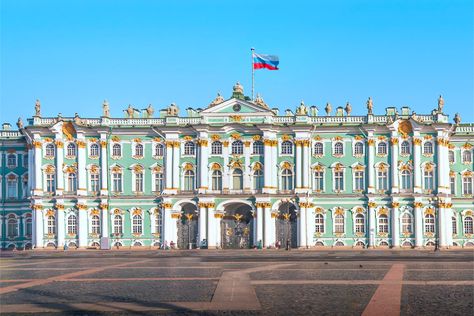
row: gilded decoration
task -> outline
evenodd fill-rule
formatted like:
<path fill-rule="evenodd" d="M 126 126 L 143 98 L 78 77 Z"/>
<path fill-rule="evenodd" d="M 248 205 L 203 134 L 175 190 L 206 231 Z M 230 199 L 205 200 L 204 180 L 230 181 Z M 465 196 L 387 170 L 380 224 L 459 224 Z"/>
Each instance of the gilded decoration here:
<path fill-rule="evenodd" d="M 192 141 L 193 137 L 188 135 L 186 136 L 184 136 L 183 139 L 185 141 Z"/>
<path fill-rule="evenodd" d="M 369 138 L 367 142 L 369 146 L 374 146 L 375 144 L 375 140 L 373 138 Z"/>
<path fill-rule="evenodd" d="M 42 146 L 42 142 L 38 140 L 34 140 L 32 143 L 35 148 L 41 148 Z"/>
<path fill-rule="evenodd" d="M 362 207 L 358 207 L 356 210 L 356 213 L 360 214 L 364 213 L 364 209 Z"/>
<path fill-rule="evenodd" d="M 160 166 L 156 166 L 152 169 L 154 173 L 161 173 L 162 171 L 162 167 Z"/>
<path fill-rule="evenodd" d="M 100 142 L 101 148 L 105 148 L 107 146 L 107 142 L 103 140 L 101 141 Z"/>
<path fill-rule="evenodd" d="M 247 146 L 247 148 L 251 146 L 251 142 L 249 141 L 245 141 L 244 144 L 246 148 Z"/>
<path fill-rule="evenodd" d="M 218 213 L 214 214 L 214 217 L 218 219 L 222 219 L 224 216 L 224 214 L 222 213 Z"/>
<path fill-rule="evenodd" d="M 64 210 L 64 204 L 59 203 L 55 203 L 55 208 L 58 210 Z"/>
<path fill-rule="evenodd" d="M 262 137 L 259 135 L 254 135 L 253 137 L 252 135 L 252 140 L 255 141 L 260 141 Z"/>
<path fill-rule="evenodd" d="M 45 139 L 44 137 L 44 142 L 47 143 L 52 143 L 53 141 L 54 140 L 48 137 L 46 137 Z"/>
<path fill-rule="evenodd" d="M 64 122 L 62 126 L 62 131 L 63 133 L 66 137 L 69 140 L 73 139 L 76 133 L 76 131 L 72 123 L 73 122 Z"/>
<path fill-rule="evenodd" d="M 107 209 L 108 209 L 108 204 L 106 203 L 102 203 L 102 201 L 99 205 L 99 208 L 104 209 L 102 210 Z"/>
<path fill-rule="evenodd" d="M 404 134 L 408 134 L 412 133 L 412 126 L 409 120 L 404 120 L 399 123 L 398 130 L 399 132 Z"/>
<path fill-rule="evenodd" d="M 54 174 L 55 172 L 55 167 L 51 165 L 47 165 L 45 169 L 45 173 L 48 174 Z"/>
<path fill-rule="evenodd" d="M 76 168 L 73 166 L 67 166 L 65 170 L 65 172 L 70 173 L 74 173 L 76 172 Z"/>
<path fill-rule="evenodd" d="M 121 215 L 122 213 L 123 212 L 119 209 L 114 209 L 113 213 L 115 214 L 113 215 Z"/>
<path fill-rule="evenodd" d="M 112 172 L 115 173 L 120 173 L 122 170 L 123 169 L 119 166 L 113 166 L 112 168 Z"/>
<path fill-rule="evenodd" d="M 421 145 L 422 141 L 420 138 L 413 138 L 413 141 L 414 145 L 419 145 L 417 146 Z"/>
<path fill-rule="evenodd" d="M 78 210 L 83 210 L 87 209 L 87 205 L 83 203 L 78 203 L 77 202 L 76 207 Z"/>
<path fill-rule="evenodd" d="M 321 141 L 322 139 L 320 135 L 316 135 L 314 138 L 315 141 Z"/>
<path fill-rule="evenodd" d="M 231 168 L 242 168 L 242 164 L 241 162 L 236 160 L 237 161 L 233 161 L 231 165 Z"/>
<path fill-rule="evenodd" d="M 359 164 L 354 167 L 354 171 L 362 171 L 366 168 L 365 167 Z"/>
<path fill-rule="evenodd" d="M 313 168 L 314 171 L 318 171 L 319 172 L 324 170 L 324 168 L 320 165 L 315 165 Z"/>
<path fill-rule="evenodd" d="M 155 137 L 154 139 L 153 137 L 153 142 L 159 143 L 163 141 L 163 139 L 159 137 Z"/>
<path fill-rule="evenodd" d="M 293 138 L 289 135 L 285 134 L 281 136 L 282 141 L 287 141 L 292 139 Z"/>
<path fill-rule="evenodd" d="M 43 208 L 44 207 L 40 204 L 33 204 L 32 206 L 31 204 L 31 208 L 33 211 L 42 210 Z"/>
<path fill-rule="evenodd" d="M 398 202 L 392 202 L 391 204 L 392 208 L 398 208 L 400 205 L 400 203 Z"/>
<path fill-rule="evenodd" d="M 414 202 L 413 204 L 415 208 L 422 208 L 423 207 L 423 203 L 421 202 Z"/>
<path fill-rule="evenodd" d="M 355 135 L 354 138 L 356 141 L 361 141 L 365 138 L 363 136 L 359 135 Z"/>
<path fill-rule="evenodd" d="M 136 173 L 142 173 L 143 171 L 143 167 L 140 165 L 136 165 L 133 167 L 133 171 Z"/>
<path fill-rule="evenodd" d="M 379 171 L 384 172 L 388 170 L 388 166 L 384 163 L 380 163 L 377 168 L 378 170 Z"/>
<path fill-rule="evenodd" d="M 472 149 L 473 145 L 469 143 L 466 142 L 462 147 L 463 149 L 467 149 L 468 150 Z"/>
<path fill-rule="evenodd" d="M 473 214 L 474 213 L 470 210 L 466 210 L 465 215 L 466 216 L 472 216 Z"/>
<path fill-rule="evenodd" d="M 339 172 L 343 171 L 344 167 L 341 163 L 337 163 L 335 167 L 334 168 L 335 172 Z"/>
<path fill-rule="evenodd" d="M 466 171 L 461 174 L 465 177 L 469 177 L 473 176 L 473 172 L 468 170 Z"/>
<path fill-rule="evenodd" d="M 273 147 L 277 146 L 278 142 L 277 140 L 268 139 L 264 139 L 264 145 L 267 146 L 273 146 Z"/>
<path fill-rule="evenodd" d="M 242 120 L 242 116 L 240 115 L 231 115 L 230 117 L 232 121 L 236 122 L 240 122 Z"/>
<path fill-rule="evenodd" d="M 120 138 L 117 136 L 112 136 L 111 140 L 114 142 L 120 142 Z"/>
<path fill-rule="evenodd" d="M 425 166 L 424 170 L 427 171 L 433 171 L 434 167 L 435 166 L 431 163 L 426 163 Z"/>
<path fill-rule="evenodd" d="M 253 169 L 254 170 L 262 170 L 262 166 L 261 164 L 257 162 L 257 163 L 254 164 Z"/>
<path fill-rule="evenodd" d="M 340 207 L 336 207 L 335 211 L 335 215 L 344 215 L 344 209 Z"/>
<path fill-rule="evenodd" d="M 141 143 L 142 142 L 141 138 L 135 138 L 134 137 L 133 142 L 137 143 Z"/>
<path fill-rule="evenodd" d="M 97 209 L 92 209 L 90 213 L 90 215 L 99 215 L 100 213 L 101 212 Z"/>
<path fill-rule="evenodd" d="M 222 143 L 224 147 L 228 147 L 229 145 L 229 141 L 228 140 L 224 140 Z"/>
<path fill-rule="evenodd" d="M 368 202 L 368 207 L 370 208 L 374 208 L 378 205 L 376 203 L 371 201 L 372 202 Z"/>
<path fill-rule="evenodd" d="M 221 166 L 217 163 L 213 163 L 211 167 L 211 170 L 221 170 Z"/>
<path fill-rule="evenodd" d="M 399 143 L 399 139 L 395 137 L 392 137 L 390 140 L 391 144 L 393 145 L 397 145 Z"/>
<path fill-rule="evenodd" d="M 208 140 L 206 139 L 200 139 L 198 140 L 197 141 L 198 145 L 202 146 L 200 147 L 204 147 L 208 146 Z"/>
<path fill-rule="evenodd" d="M 166 209 L 171 209 L 172 207 L 172 203 L 168 202 L 164 202 L 163 204 L 162 202 L 162 207 Z"/>
<path fill-rule="evenodd" d="M 449 175 L 451 177 L 455 177 L 456 176 L 456 172 L 452 170 L 450 170 Z"/>
<path fill-rule="evenodd" d="M 425 135 L 423 138 L 426 140 L 431 140 L 433 138 L 432 135 Z"/>
<path fill-rule="evenodd" d="M 97 138 L 91 138 L 87 140 L 91 143 L 97 143 L 98 142 Z"/>
<path fill-rule="evenodd" d="M 381 135 L 382 136 L 378 136 L 377 139 L 380 141 L 385 141 L 386 139 L 386 137 Z"/>
<path fill-rule="evenodd" d="M 299 207 L 302 208 L 310 208 L 314 207 L 314 204 L 309 202 L 299 202 Z"/>
<path fill-rule="evenodd" d="M 184 167 L 184 170 L 193 170 L 194 168 L 192 164 L 188 163 L 186 163 Z"/>
<path fill-rule="evenodd" d="M 55 211 L 50 209 L 48 211 L 47 209 L 46 215 L 47 217 L 51 216 L 55 216 Z"/>
<path fill-rule="evenodd" d="M 239 140 L 241 139 L 241 135 L 238 133 L 233 133 L 229 135 L 231 136 L 230 137 L 234 139 L 235 140 Z"/>
<path fill-rule="evenodd" d="M 137 208 L 133 210 L 132 215 L 142 215 L 142 210 L 139 208 Z"/>
<path fill-rule="evenodd" d="M 171 216 L 172 219 L 180 219 L 181 218 L 181 214 L 177 213 L 172 213 Z"/>
<path fill-rule="evenodd" d="M 449 142 L 448 147 L 450 150 L 454 150 L 455 149 L 455 145 L 451 143 L 450 144 Z"/>
<path fill-rule="evenodd" d="M 291 164 L 289 162 L 285 162 L 283 163 L 281 168 L 284 169 L 291 169 Z"/>
<path fill-rule="evenodd" d="M 90 172 L 93 174 L 97 174 L 99 171 L 99 167 L 96 165 L 92 165 L 90 169 Z"/>
<path fill-rule="evenodd" d="M 430 214 L 428 215 L 434 215 L 434 209 L 432 207 L 428 207 L 425 211 L 424 214 L 426 215 Z"/>
<path fill-rule="evenodd" d="M 221 136 L 216 134 L 215 134 L 211 135 L 212 142 L 213 141 L 217 141 L 221 139 Z"/>
<path fill-rule="evenodd" d="M 381 215 L 388 215 L 388 209 L 385 207 L 381 207 L 378 212 L 379 217 Z"/>
<path fill-rule="evenodd" d="M 315 212 L 317 214 L 323 214 L 325 213 L 324 209 L 320 207 L 316 207 Z"/>

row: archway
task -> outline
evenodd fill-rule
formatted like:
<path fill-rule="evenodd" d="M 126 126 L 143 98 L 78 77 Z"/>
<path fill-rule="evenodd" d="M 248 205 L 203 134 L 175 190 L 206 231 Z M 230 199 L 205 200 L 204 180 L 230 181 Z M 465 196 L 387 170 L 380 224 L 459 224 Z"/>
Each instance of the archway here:
<path fill-rule="evenodd" d="M 191 203 L 184 203 L 181 208 L 181 216 L 177 223 L 178 237 L 177 245 L 179 249 L 188 249 L 197 247 L 198 221 L 197 209 L 195 205 Z"/>
<path fill-rule="evenodd" d="M 223 249 L 238 249 L 249 248 L 254 245 L 253 234 L 253 220 L 252 209 L 249 205 L 241 203 L 234 203 L 225 207 L 225 214 L 221 221 L 221 241 Z"/>
<path fill-rule="evenodd" d="M 288 242 L 291 248 L 296 248 L 298 245 L 298 237 L 297 216 L 296 209 L 295 205 L 289 202 L 283 202 L 279 207 L 278 212 L 275 223 L 276 225 L 276 241 L 282 248 L 286 247 Z"/>

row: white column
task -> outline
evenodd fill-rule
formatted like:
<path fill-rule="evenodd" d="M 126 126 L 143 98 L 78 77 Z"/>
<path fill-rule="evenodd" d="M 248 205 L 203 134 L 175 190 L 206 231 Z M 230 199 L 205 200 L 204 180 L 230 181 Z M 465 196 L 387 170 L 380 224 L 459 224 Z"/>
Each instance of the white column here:
<path fill-rule="evenodd" d="M 436 169 L 438 174 L 438 193 L 450 194 L 449 171 L 450 170 L 448 158 L 449 148 L 448 150 L 449 142 L 446 137 L 444 139 L 442 132 L 438 131 L 437 144 L 437 163 L 438 165 Z"/>
<path fill-rule="evenodd" d="M 396 132 L 392 132 L 391 145 L 392 145 L 391 162 L 391 172 L 392 186 L 391 190 L 392 194 L 395 193 L 399 193 L 399 176 L 398 163 L 399 153 L 398 148 L 399 140 L 396 134 Z"/>
<path fill-rule="evenodd" d="M 79 247 L 87 247 L 88 237 L 88 232 L 87 213 L 88 215 L 87 209 L 79 209 L 78 213 L 79 215 Z M 81 204 L 85 202 L 84 200 Z"/>
<path fill-rule="evenodd" d="M 33 148 L 30 147 L 32 146 L 28 146 L 28 190 L 28 195 L 31 196 L 32 194 L 32 190 L 34 186 L 35 171 L 34 160 L 34 152 Z M 2 195 L 0 192 L 0 196 Z"/>
<path fill-rule="evenodd" d="M 452 205 L 449 201 L 449 203 L 446 203 L 445 213 L 444 214 L 445 218 L 446 232 L 446 247 L 451 247 L 453 246 L 453 242 L 452 219 L 453 212 L 452 211 Z"/>
<path fill-rule="evenodd" d="M 264 216 L 264 247 L 267 247 L 275 244 L 275 238 L 276 240 L 275 231 L 275 220 L 271 215 L 271 207 L 267 204 L 263 210 Z"/>
<path fill-rule="evenodd" d="M 271 157 L 272 153 L 272 140 L 268 139 L 264 139 L 264 184 L 263 193 L 269 193 L 273 191 L 272 188 L 273 183 L 272 180 L 272 161 Z"/>
<path fill-rule="evenodd" d="M 244 191 L 248 191 L 251 190 L 251 180 L 250 182 L 251 176 L 250 157 L 250 148 L 251 142 L 249 141 L 245 141 L 244 144 L 244 152 L 245 166 L 243 184 Z"/>
<path fill-rule="evenodd" d="M 307 215 L 307 209 L 308 203 L 304 202 L 299 204 L 300 209 L 299 210 L 299 214 L 298 221 L 299 225 L 298 229 L 299 235 L 298 237 L 299 241 L 299 247 L 306 247 L 307 245 L 306 237 L 307 233 L 307 221 L 306 223 Z"/>
<path fill-rule="evenodd" d="M 207 236 L 207 208 L 206 203 L 199 203 L 199 215 L 198 219 L 199 223 L 199 232 L 198 237 L 197 244 L 198 248 L 200 244 L 203 239 L 208 239 Z"/>
<path fill-rule="evenodd" d="M 101 205 L 101 237 L 109 237 L 108 220 L 108 205 L 106 200 L 102 200 Z"/>
<path fill-rule="evenodd" d="M 221 248 L 222 247 L 221 238 L 221 223 L 223 215 L 221 214 L 215 214 L 215 230 L 216 246 L 217 248 Z"/>
<path fill-rule="evenodd" d="M 108 160 L 107 149 L 107 142 L 105 133 L 100 135 L 101 141 L 100 139 L 101 153 L 100 159 L 101 167 L 100 165 L 101 171 L 101 195 L 107 195 L 108 193 L 108 163 L 107 158 Z"/>
<path fill-rule="evenodd" d="M 296 171 L 295 169 L 296 177 L 296 190 L 298 191 L 300 190 L 297 190 L 302 188 L 302 159 L 302 144 L 301 140 L 295 140 L 296 148 Z"/>
<path fill-rule="evenodd" d="M 414 147 L 414 153 L 413 157 L 414 161 L 414 193 L 420 193 L 422 192 L 421 185 L 421 139 L 416 137 L 413 139 Z"/>
<path fill-rule="evenodd" d="M 62 248 L 64 246 L 65 238 L 65 218 L 64 209 L 62 206 L 61 208 L 57 208 L 56 213 L 56 217 L 57 223 L 56 221 L 57 229 L 57 244 L 58 248 Z M 57 204 L 63 204 L 62 201 L 56 201 Z"/>
<path fill-rule="evenodd" d="M 446 207 L 446 203 L 442 202 L 441 201 L 438 205 L 438 214 L 437 219 L 438 225 L 437 230 L 435 230 L 438 235 L 439 241 L 439 246 L 442 247 L 447 247 L 447 223 L 446 218 L 447 218 L 446 214 L 447 212 Z M 451 221 L 447 222 L 451 224 Z"/>
<path fill-rule="evenodd" d="M 86 144 L 85 143 L 85 139 L 83 134 L 78 134 L 77 136 L 78 158 L 78 166 L 77 170 L 78 186 L 77 195 L 82 196 L 87 195 L 86 174 L 87 176 L 86 165 L 86 155 L 85 148 Z"/>
<path fill-rule="evenodd" d="M 374 183 L 375 177 L 375 169 L 374 165 L 375 153 L 375 140 L 371 137 L 368 141 L 368 154 L 369 152 L 368 161 L 368 192 L 371 193 L 375 193 L 375 181 Z"/>
<path fill-rule="evenodd" d="M 416 202 L 414 203 L 415 213 L 415 244 L 416 248 L 423 247 L 423 218 L 422 203 L 420 202 Z"/>
<path fill-rule="evenodd" d="M 42 196 L 43 194 L 42 172 L 42 153 L 41 155 L 42 149 L 42 145 L 38 134 L 38 136 L 35 135 L 35 139 L 33 143 L 34 147 L 34 169 L 35 171 L 34 176 L 35 174 L 34 192 L 33 194 L 37 196 Z M 43 246 L 41 242 L 41 247 Z M 37 136 L 38 138 L 37 140 L 36 138 Z"/>
<path fill-rule="evenodd" d="M 33 211 L 33 215 L 35 216 L 34 221 L 34 225 L 35 229 L 34 234 L 35 232 L 35 248 L 43 248 L 44 246 L 44 219 L 43 212 L 41 209 L 37 209 Z"/>
<path fill-rule="evenodd" d="M 375 247 L 375 243 L 376 227 L 375 209 L 376 205 L 375 202 L 370 202 L 368 203 L 369 209 L 369 214 L 368 212 L 369 222 L 369 247 Z"/>
<path fill-rule="evenodd" d="M 271 178 L 273 182 L 272 181 L 273 192 L 275 192 L 277 190 L 278 186 L 278 171 L 277 164 L 278 150 L 277 141 L 275 140 L 272 147 L 271 161 L 272 161 L 271 166 L 271 174 L 272 174 Z"/>
<path fill-rule="evenodd" d="M 391 218 L 392 230 L 392 246 L 395 247 L 399 247 L 400 245 L 400 229 L 399 208 L 399 202 L 394 201 L 393 203 L 392 201 L 392 214 Z"/>
<path fill-rule="evenodd" d="M 222 168 L 223 175 L 222 176 L 223 183 L 222 184 L 223 192 L 228 192 L 229 188 L 230 190 L 229 170 L 228 163 L 229 165 L 229 141 L 225 140 L 224 142 L 223 140 L 223 154 L 224 162 Z"/>
<path fill-rule="evenodd" d="M 210 205 L 207 211 L 208 225 L 207 229 L 208 233 L 208 248 L 210 249 L 214 249 L 218 246 L 217 241 L 216 230 L 217 232 L 217 220 L 215 217 L 215 211 L 214 207 L 215 207 L 214 203 L 210 203 Z"/>
<path fill-rule="evenodd" d="M 169 245 L 171 241 L 175 239 L 173 235 L 173 224 L 176 220 L 172 218 L 172 213 L 171 209 L 167 208 L 164 208 L 163 217 L 164 222 L 163 225 L 164 229 L 163 242 L 164 244 L 165 242 Z"/>
<path fill-rule="evenodd" d="M 256 245 L 261 240 L 263 246 L 263 239 L 264 241 L 263 232 L 263 226 L 264 222 L 263 221 L 264 217 L 263 210 L 263 203 L 259 202 L 257 203 L 256 204 L 256 217 L 253 219 L 256 220 L 256 236 L 255 241 Z"/>
<path fill-rule="evenodd" d="M 172 191 L 173 185 L 173 179 L 172 175 L 173 165 L 173 157 L 172 159 L 173 153 L 173 141 L 166 140 L 166 144 L 165 163 L 165 183 L 166 183 L 164 192 L 168 193 Z"/>
<path fill-rule="evenodd" d="M 303 169 L 302 171 L 303 183 L 302 185 L 305 190 L 309 190 L 309 186 L 310 166 L 310 140 L 304 140 L 302 150 L 303 148 Z"/>
<path fill-rule="evenodd" d="M 59 195 L 63 195 L 63 192 L 65 188 L 64 183 L 64 174 L 63 170 L 64 156 L 64 144 L 59 134 L 56 134 L 56 195 L 61 196 Z"/>
<path fill-rule="evenodd" d="M 197 142 L 199 143 L 200 157 L 200 166 L 199 170 L 200 178 L 200 185 L 199 190 L 198 188 L 199 193 L 204 193 L 209 189 L 208 186 L 208 178 L 209 174 L 208 165 L 208 153 L 209 155 L 208 140 L 206 139 L 201 139 Z"/>
<path fill-rule="evenodd" d="M 180 170 L 179 166 L 180 160 L 180 143 L 177 139 L 174 143 L 173 150 L 173 170 L 172 168 L 173 176 L 173 189 L 175 192 L 180 189 L 180 185 L 179 181 L 180 175 Z"/>
<path fill-rule="evenodd" d="M 310 247 L 314 245 L 313 241 L 315 233 L 315 218 L 314 213 L 315 215 L 315 209 L 314 205 L 310 203 L 310 207 L 307 209 L 306 214 L 306 220 L 307 242 L 307 246 Z"/>

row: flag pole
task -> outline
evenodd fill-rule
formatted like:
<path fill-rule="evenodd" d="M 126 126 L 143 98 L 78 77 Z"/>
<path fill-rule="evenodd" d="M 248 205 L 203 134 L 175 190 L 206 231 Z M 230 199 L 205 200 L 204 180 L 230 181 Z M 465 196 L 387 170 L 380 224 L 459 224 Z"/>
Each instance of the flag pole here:
<path fill-rule="evenodd" d="M 254 48 L 251 48 L 252 56 L 252 102 L 254 99 Z"/>

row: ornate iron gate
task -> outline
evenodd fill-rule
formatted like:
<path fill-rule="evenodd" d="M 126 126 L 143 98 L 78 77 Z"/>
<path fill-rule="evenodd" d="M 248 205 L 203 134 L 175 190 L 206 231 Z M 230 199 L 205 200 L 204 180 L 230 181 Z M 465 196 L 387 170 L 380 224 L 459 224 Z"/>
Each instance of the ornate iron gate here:
<path fill-rule="evenodd" d="M 221 221 L 222 245 L 223 249 L 244 249 L 249 248 L 253 246 L 252 221 L 246 222 L 245 220 L 241 221 L 230 218 L 225 218 Z"/>
<path fill-rule="evenodd" d="M 189 243 L 191 243 L 193 248 L 197 248 L 197 241 L 198 225 L 197 216 L 193 216 L 193 218 L 189 220 L 186 216 L 181 216 L 180 220 L 177 222 L 178 238 L 177 245 L 179 249 L 189 249 Z"/>
<path fill-rule="evenodd" d="M 291 211 L 288 213 L 283 212 L 279 214 L 279 215 L 276 219 L 276 241 L 280 243 L 281 249 L 286 247 L 287 240 L 289 240 L 291 248 L 297 248 L 297 217 L 295 211 Z"/>

